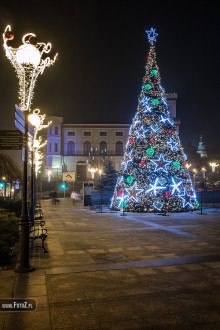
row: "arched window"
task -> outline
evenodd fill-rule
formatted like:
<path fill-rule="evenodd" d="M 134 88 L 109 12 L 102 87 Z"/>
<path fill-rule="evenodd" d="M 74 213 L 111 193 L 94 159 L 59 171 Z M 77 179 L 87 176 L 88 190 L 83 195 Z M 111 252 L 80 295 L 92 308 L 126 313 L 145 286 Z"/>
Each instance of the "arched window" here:
<path fill-rule="evenodd" d="M 85 141 L 83 145 L 83 150 L 85 155 L 89 155 L 91 152 L 91 142 L 89 141 Z"/>
<path fill-rule="evenodd" d="M 77 181 L 87 181 L 88 177 L 87 179 L 88 171 L 88 164 L 84 162 L 78 162 L 77 165 L 76 169 L 76 173 Z"/>
<path fill-rule="evenodd" d="M 119 141 L 117 141 L 115 145 L 115 149 L 116 155 L 121 155 L 119 156 L 123 155 L 123 142 Z"/>
<path fill-rule="evenodd" d="M 54 152 L 58 152 L 58 143 L 55 143 L 54 146 Z"/>
<path fill-rule="evenodd" d="M 102 155 L 106 155 L 107 153 L 107 142 L 106 141 L 101 141 L 99 144 L 99 148 L 101 156 Z"/>
<path fill-rule="evenodd" d="M 67 154 L 70 155 L 74 155 L 75 153 L 75 142 L 73 141 L 68 141 L 67 146 Z"/>

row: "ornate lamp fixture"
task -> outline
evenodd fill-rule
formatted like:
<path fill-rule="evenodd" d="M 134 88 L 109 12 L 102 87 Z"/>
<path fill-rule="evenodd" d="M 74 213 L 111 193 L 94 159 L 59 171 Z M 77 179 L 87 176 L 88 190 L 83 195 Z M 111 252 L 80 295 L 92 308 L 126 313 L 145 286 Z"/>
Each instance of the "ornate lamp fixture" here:
<path fill-rule="evenodd" d="M 38 42 L 36 35 L 32 33 L 28 33 L 23 36 L 22 41 L 23 44 L 17 48 L 13 48 L 6 43 L 14 39 L 14 35 L 11 29 L 10 25 L 8 25 L 5 30 L 3 34 L 3 44 L 5 51 L 7 57 L 15 69 L 19 80 L 19 97 L 20 101 L 19 108 L 23 111 L 28 111 L 31 106 L 31 101 L 33 97 L 33 92 L 36 80 L 39 74 L 43 73 L 46 67 L 48 67 L 53 64 L 57 58 L 58 54 L 55 55 L 53 59 L 44 55 L 50 53 L 52 46 L 50 42 L 46 44 L 42 42 Z"/>
<path fill-rule="evenodd" d="M 22 199 L 21 229 L 21 245 L 19 261 L 16 267 L 15 271 L 20 272 L 27 272 L 32 271 L 35 269 L 29 265 L 29 228 L 30 222 L 28 206 L 28 190 L 27 186 L 28 180 L 28 130 L 29 125 L 28 120 L 28 114 L 31 109 L 31 103 L 33 96 L 33 92 L 37 77 L 44 72 L 45 68 L 51 66 L 55 61 L 57 57 L 57 53 L 52 60 L 47 54 L 51 51 L 51 43 L 38 42 L 35 34 L 31 33 L 25 34 L 22 39 L 22 44 L 18 48 L 14 48 L 8 45 L 8 42 L 14 39 L 14 34 L 11 30 L 10 24 L 6 26 L 3 35 L 3 46 L 5 50 L 6 57 L 8 58 L 15 70 L 19 81 L 19 91 L 18 93 L 20 102 L 19 105 L 20 110 L 24 113 L 24 123 L 23 146 L 24 150 L 23 169 Z"/>

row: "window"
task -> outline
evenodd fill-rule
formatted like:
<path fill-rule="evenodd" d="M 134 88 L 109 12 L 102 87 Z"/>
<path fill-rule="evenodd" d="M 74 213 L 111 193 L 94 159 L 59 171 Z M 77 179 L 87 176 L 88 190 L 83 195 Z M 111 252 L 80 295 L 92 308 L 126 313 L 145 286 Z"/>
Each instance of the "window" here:
<path fill-rule="evenodd" d="M 75 153 L 75 142 L 73 141 L 69 141 L 67 144 L 67 154 L 70 155 L 74 155 Z"/>
<path fill-rule="evenodd" d="M 77 180 L 80 181 L 87 181 L 87 179 L 88 169 L 87 164 L 83 163 L 78 163 L 77 166 L 76 170 L 77 176 Z"/>
<path fill-rule="evenodd" d="M 101 154 L 105 154 L 106 156 L 107 150 L 107 142 L 105 141 L 101 141 L 99 144 L 100 155 Z"/>
<path fill-rule="evenodd" d="M 57 152 L 58 152 L 58 143 L 55 143 L 54 146 L 54 151 Z"/>
<path fill-rule="evenodd" d="M 107 136 L 107 132 L 100 132 L 100 136 Z"/>
<path fill-rule="evenodd" d="M 74 131 L 70 131 L 66 134 L 69 136 L 75 136 L 75 132 Z"/>
<path fill-rule="evenodd" d="M 91 132 L 84 132 L 84 136 L 91 136 Z"/>
<path fill-rule="evenodd" d="M 116 151 L 115 149 L 116 153 L 116 155 L 121 155 L 119 156 L 123 155 L 123 142 L 119 141 L 117 141 L 115 147 Z"/>
<path fill-rule="evenodd" d="M 91 142 L 89 141 L 85 141 L 83 145 L 83 150 L 85 155 L 89 155 L 91 152 Z"/>
<path fill-rule="evenodd" d="M 58 135 L 58 127 L 55 127 L 55 135 Z"/>
<path fill-rule="evenodd" d="M 123 132 L 116 132 L 116 136 L 123 136 Z"/>

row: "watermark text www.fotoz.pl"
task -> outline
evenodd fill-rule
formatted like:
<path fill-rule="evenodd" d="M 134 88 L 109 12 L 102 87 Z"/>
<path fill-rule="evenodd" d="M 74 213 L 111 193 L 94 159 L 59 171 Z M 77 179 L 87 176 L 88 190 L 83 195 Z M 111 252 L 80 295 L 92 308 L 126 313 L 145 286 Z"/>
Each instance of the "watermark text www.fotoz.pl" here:
<path fill-rule="evenodd" d="M 5 299 L 0 299 L 0 312 L 21 312 L 32 311 L 36 310 L 36 302 L 34 299 L 16 298 L 7 298 Z"/>

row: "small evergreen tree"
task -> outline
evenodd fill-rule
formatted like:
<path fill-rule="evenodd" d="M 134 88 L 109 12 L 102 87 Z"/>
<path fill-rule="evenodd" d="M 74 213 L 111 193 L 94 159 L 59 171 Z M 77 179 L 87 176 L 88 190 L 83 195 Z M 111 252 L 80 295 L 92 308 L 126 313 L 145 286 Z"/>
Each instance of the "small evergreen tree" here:
<path fill-rule="evenodd" d="M 113 195 L 117 179 L 117 173 L 113 166 L 111 161 L 109 159 L 107 162 L 106 160 L 104 167 L 103 172 L 98 181 L 96 187 L 98 191 L 106 195 L 107 198 L 111 199 L 112 195 Z"/>

